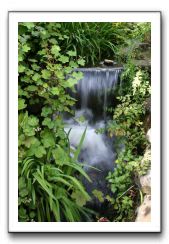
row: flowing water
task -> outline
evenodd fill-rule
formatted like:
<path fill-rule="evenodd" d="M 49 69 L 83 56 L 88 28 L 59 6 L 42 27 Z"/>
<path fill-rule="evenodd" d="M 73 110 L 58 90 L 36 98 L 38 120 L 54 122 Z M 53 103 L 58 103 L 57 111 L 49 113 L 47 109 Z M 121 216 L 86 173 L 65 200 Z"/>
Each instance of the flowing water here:
<path fill-rule="evenodd" d="M 83 72 L 84 76 L 78 83 L 76 87 L 76 94 L 77 104 L 75 110 L 75 117 L 65 119 L 66 131 L 67 131 L 71 128 L 69 136 L 70 142 L 72 147 L 75 148 L 77 147 L 80 141 L 82 135 L 87 125 L 87 128 L 85 138 L 83 144 L 81 153 L 79 157 L 79 161 L 86 163 L 85 169 L 91 178 L 92 180 L 92 184 L 84 180 L 84 183 L 88 192 L 91 193 L 94 189 L 101 190 L 106 196 L 106 183 L 105 178 L 107 175 L 108 171 L 113 170 L 114 166 L 115 154 L 113 148 L 113 141 L 105 135 L 107 134 L 96 133 L 97 129 L 105 128 L 108 118 L 106 108 L 113 105 L 112 103 L 115 89 L 119 80 L 119 76 L 122 69 L 120 68 L 82 68 L 76 70 Z M 89 167 L 87 165 L 96 167 L 99 171 Z"/>

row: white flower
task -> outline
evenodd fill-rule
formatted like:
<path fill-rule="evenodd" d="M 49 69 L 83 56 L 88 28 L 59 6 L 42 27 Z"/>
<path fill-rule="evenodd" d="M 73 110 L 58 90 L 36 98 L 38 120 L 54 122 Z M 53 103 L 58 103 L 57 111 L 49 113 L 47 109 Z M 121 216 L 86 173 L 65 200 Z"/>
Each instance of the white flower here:
<path fill-rule="evenodd" d="M 133 95 L 134 95 L 137 89 L 137 87 L 139 87 L 142 81 L 141 77 L 142 79 L 142 72 L 139 70 L 136 74 L 136 75 L 132 83 L 133 91 Z"/>

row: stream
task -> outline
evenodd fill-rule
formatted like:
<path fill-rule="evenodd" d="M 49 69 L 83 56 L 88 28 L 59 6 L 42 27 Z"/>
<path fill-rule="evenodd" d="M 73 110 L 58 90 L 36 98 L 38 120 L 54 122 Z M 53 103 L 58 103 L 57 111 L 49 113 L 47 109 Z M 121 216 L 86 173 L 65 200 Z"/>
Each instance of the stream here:
<path fill-rule="evenodd" d="M 70 143 L 72 148 L 76 148 L 80 141 L 82 135 L 86 127 L 87 127 L 85 138 L 83 142 L 82 149 L 79 158 L 79 162 L 82 162 L 86 164 L 85 169 L 92 181 L 91 183 L 84 179 L 84 184 L 88 193 L 92 195 L 92 191 L 96 189 L 103 192 L 104 195 L 108 194 L 107 190 L 105 177 L 107 176 L 108 172 L 113 170 L 114 166 L 115 156 L 113 145 L 113 139 L 108 138 L 105 133 L 97 133 L 96 131 L 99 129 L 104 129 L 109 118 L 106 109 L 107 107 L 112 106 L 113 97 L 115 89 L 119 81 L 119 76 L 121 72 L 122 68 L 80 68 L 76 71 L 81 71 L 84 75 L 82 79 L 80 80 L 76 86 L 76 94 L 72 95 L 77 99 L 77 103 L 75 108 L 75 116 L 73 117 L 65 118 L 65 130 L 68 132 L 71 127 L 71 130 L 69 136 Z M 95 167 L 100 170 L 98 170 L 88 167 L 90 166 Z M 95 198 L 94 204 L 99 204 Z"/>

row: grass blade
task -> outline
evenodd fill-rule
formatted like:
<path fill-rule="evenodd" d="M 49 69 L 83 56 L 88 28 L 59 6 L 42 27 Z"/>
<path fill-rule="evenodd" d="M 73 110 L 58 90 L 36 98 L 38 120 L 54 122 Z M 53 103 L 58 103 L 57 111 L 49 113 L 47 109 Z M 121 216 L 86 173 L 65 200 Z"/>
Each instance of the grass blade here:
<path fill-rule="evenodd" d="M 80 153 L 82 146 L 85 136 L 87 128 L 87 126 L 84 131 L 80 140 L 80 142 L 75 152 L 74 157 L 75 160 L 78 160 L 78 157 Z"/>

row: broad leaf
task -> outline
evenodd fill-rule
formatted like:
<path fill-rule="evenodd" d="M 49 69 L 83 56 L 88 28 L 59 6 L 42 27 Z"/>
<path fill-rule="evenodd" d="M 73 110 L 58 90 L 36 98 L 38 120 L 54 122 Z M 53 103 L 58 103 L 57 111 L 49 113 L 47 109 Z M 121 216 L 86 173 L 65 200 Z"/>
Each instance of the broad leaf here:
<path fill-rule="evenodd" d="M 60 92 L 58 87 L 52 87 L 50 90 L 53 95 L 59 95 Z"/>
<path fill-rule="evenodd" d="M 41 132 L 41 137 L 42 139 L 41 140 L 45 148 L 47 148 L 55 146 L 55 140 L 54 135 L 51 131 L 47 130 L 45 130 Z"/>
<path fill-rule="evenodd" d="M 60 55 L 60 53 L 59 53 L 61 49 L 60 48 L 58 45 L 53 45 L 51 49 L 51 53 L 56 57 Z"/>
<path fill-rule="evenodd" d="M 65 63 L 69 62 L 69 58 L 67 56 L 61 55 L 59 59 L 58 60 L 64 64 Z"/>
<path fill-rule="evenodd" d="M 27 107 L 27 104 L 25 104 L 25 100 L 20 98 L 18 100 L 18 110 L 21 110 Z"/>
<path fill-rule="evenodd" d="M 47 79 L 49 79 L 51 76 L 51 72 L 49 70 L 45 69 L 43 70 L 42 71 L 42 78 Z"/>
<path fill-rule="evenodd" d="M 69 51 L 66 53 L 70 56 L 76 56 L 77 55 L 76 51 Z"/>
<path fill-rule="evenodd" d="M 54 127 L 54 123 L 51 119 L 47 117 L 47 118 L 44 119 L 42 123 L 42 124 L 46 126 L 50 129 L 52 129 Z"/>

